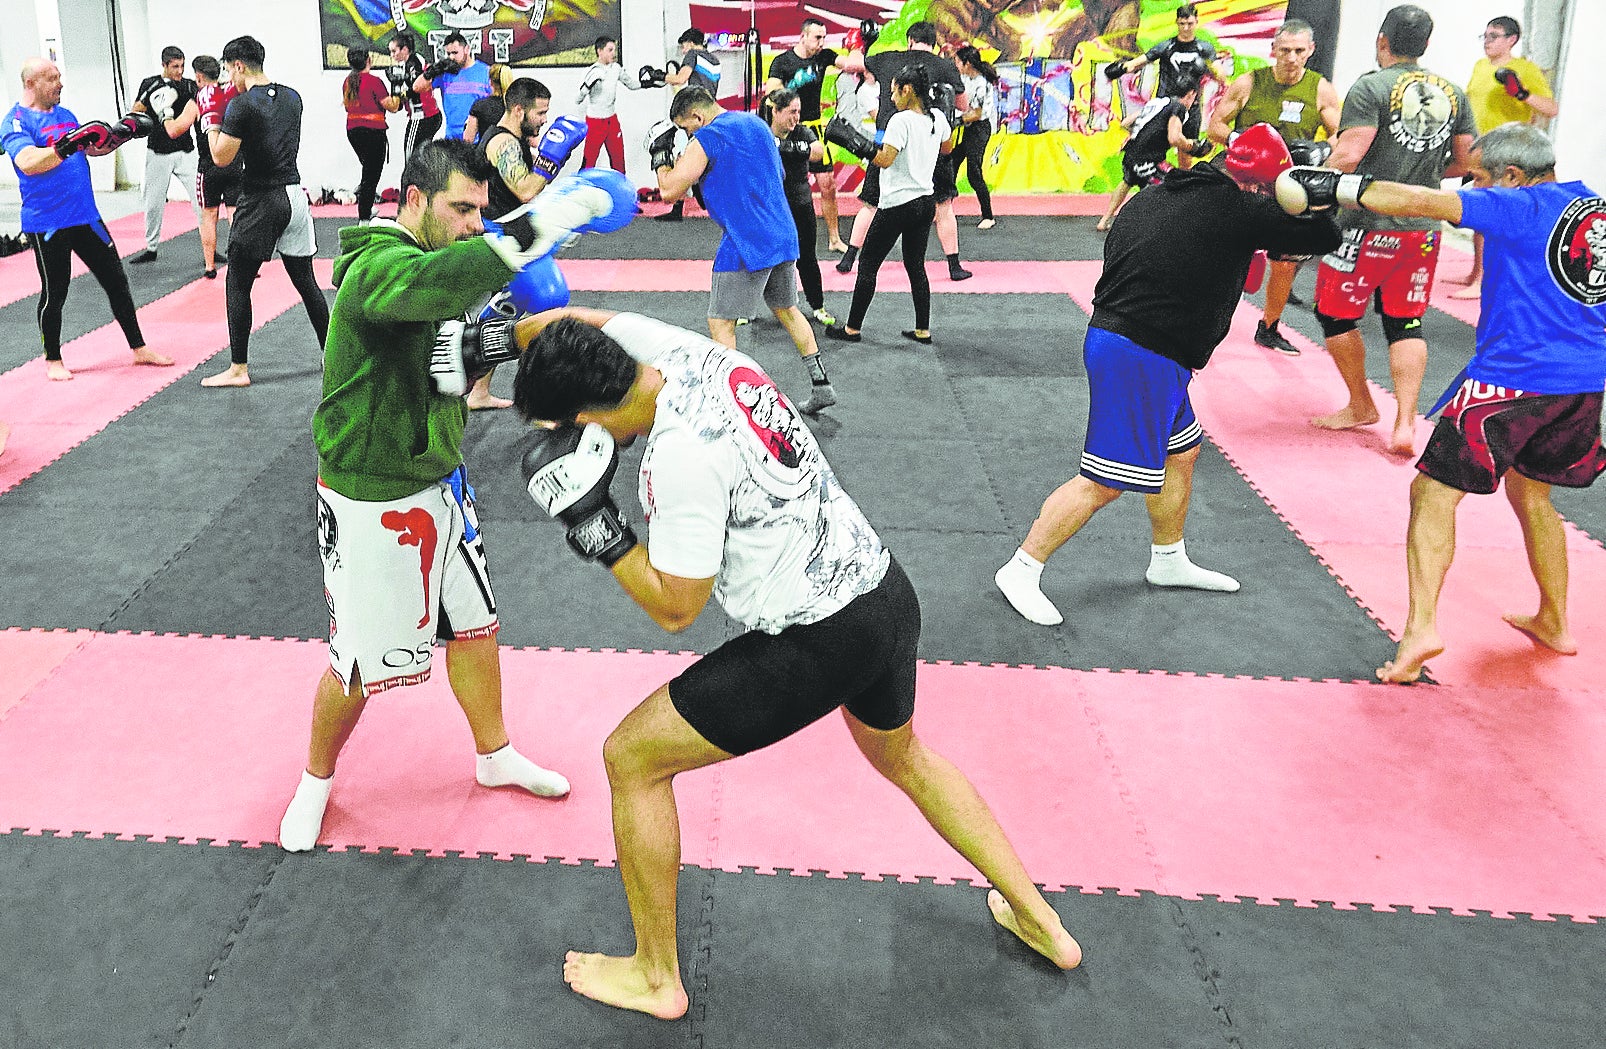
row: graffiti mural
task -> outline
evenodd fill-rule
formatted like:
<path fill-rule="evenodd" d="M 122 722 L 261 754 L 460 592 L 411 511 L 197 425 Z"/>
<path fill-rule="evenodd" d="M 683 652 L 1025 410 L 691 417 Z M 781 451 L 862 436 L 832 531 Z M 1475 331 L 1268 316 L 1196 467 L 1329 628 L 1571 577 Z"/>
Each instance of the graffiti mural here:
<path fill-rule="evenodd" d="M 444 38 L 453 31 L 461 32 L 482 61 L 494 65 L 523 66 L 587 66 L 594 58 L 591 48 L 596 36 L 620 36 L 622 0 L 319 0 L 324 68 L 345 70 L 347 48 L 361 47 L 383 53 L 385 42 L 399 30 L 410 31 L 420 42 L 419 52 L 428 61 L 440 56 Z"/>

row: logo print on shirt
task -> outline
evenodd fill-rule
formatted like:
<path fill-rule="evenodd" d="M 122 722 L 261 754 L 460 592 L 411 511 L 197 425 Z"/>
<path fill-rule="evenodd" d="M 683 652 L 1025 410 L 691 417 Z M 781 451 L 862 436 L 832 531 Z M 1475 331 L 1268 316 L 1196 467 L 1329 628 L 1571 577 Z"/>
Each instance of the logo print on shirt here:
<path fill-rule="evenodd" d="M 398 533 L 397 545 L 418 547 L 419 551 L 420 572 L 423 591 L 423 613 L 417 625 L 423 627 L 428 624 L 430 611 L 429 574 L 437 544 L 437 533 L 433 517 L 427 511 L 420 508 L 414 508 L 404 511 L 387 511 L 381 515 L 380 522 L 384 528 Z"/>
<path fill-rule="evenodd" d="M 1392 87 L 1389 102 L 1389 133 L 1401 147 L 1418 154 L 1442 148 L 1449 140 L 1459 108 L 1459 100 L 1452 86 L 1442 78 L 1422 70 L 1416 70 L 1399 76 Z"/>
<path fill-rule="evenodd" d="M 1589 307 L 1594 307 L 1606 302 L 1606 198 L 1592 197 L 1575 200 L 1563 211 L 1551 233 L 1547 247 L 1547 260 L 1552 277 L 1565 294 Z"/>
<path fill-rule="evenodd" d="M 788 469 L 795 469 L 802 463 L 795 435 L 798 421 L 790 406 L 786 403 L 772 380 L 762 373 L 746 367 L 734 368 L 729 379 L 730 388 L 753 430 L 771 457 Z"/>

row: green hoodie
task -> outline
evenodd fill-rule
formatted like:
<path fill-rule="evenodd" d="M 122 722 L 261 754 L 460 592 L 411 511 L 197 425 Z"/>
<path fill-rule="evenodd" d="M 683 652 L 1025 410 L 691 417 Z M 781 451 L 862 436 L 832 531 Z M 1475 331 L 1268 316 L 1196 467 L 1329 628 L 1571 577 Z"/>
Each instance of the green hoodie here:
<path fill-rule="evenodd" d="M 321 481 L 339 494 L 361 501 L 386 501 L 411 495 L 444 478 L 459 465 L 468 410 L 463 398 L 439 394 L 432 383 L 430 365 L 436 332 L 443 321 L 460 317 L 510 280 L 510 268 L 482 237 L 459 242 L 435 251 L 424 251 L 404 226 L 378 218 L 370 225 L 340 229 L 341 254 L 334 264 L 335 298 L 324 356 L 323 396 L 312 420 Z"/>

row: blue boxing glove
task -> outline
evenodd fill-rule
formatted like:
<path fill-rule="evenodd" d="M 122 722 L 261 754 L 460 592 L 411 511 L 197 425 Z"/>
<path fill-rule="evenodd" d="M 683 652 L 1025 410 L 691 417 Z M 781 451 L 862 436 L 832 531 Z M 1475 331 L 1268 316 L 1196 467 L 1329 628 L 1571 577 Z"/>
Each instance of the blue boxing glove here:
<path fill-rule="evenodd" d="M 608 233 L 627 225 L 637 212 L 637 194 L 634 186 L 623 173 L 607 168 L 594 167 L 583 169 L 571 177 L 581 183 L 607 193 L 611 201 L 611 208 L 576 229 L 581 233 Z"/>
<path fill-rule="evenodd" d="M 607 232 L 625 225 L 635 215 L 635 192 L 622 174 L 606 170 L 589 169 L 580 173 L 557 178 L 531 201 L 499 218 L 501 232 L 485 234 L 486 241 L 516 272 L 554 252 L 582 232 Z"/>
<path fill-rule="evenodd" d="M 555 256 L 548 255 L 529 264 L 512 278 L 506 289 L 509 303 L 523 313 L 538 313 L 567 306 L 570 301 L 570 292 L 565 278 L 558 266 Z"/>
<path fill-rule="evenodd" d="M 566 164 L 574 151 L 585 138 L 587 133 L 587 124 L 582 120 L 568 116 L 560 116 L 550 124 L 541 137 L 533 163 L 535 171 L 551 181 Z"/>

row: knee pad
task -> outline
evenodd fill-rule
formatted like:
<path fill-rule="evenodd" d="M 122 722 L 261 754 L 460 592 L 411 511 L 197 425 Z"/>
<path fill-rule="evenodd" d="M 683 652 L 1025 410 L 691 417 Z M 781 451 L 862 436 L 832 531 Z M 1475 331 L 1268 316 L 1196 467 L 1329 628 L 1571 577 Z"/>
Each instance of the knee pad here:
<path fill-rule="evenodd" d="M 1413 338 L 1421 338 L 1421 318 L 1400 318 L 1384 313 L 1382 317 L 1382 325 L 1387 341 L 1391 345 L 1401 340 Z"/>
<path fill-rule="evenodd" d="M 1325 338 L 1330 338 L 1356 330 L 1358 323 L 1355 319 L 1338 319 L 1325 314 L 1318 310 L 1315 315 L 1322 330 Z"/>

